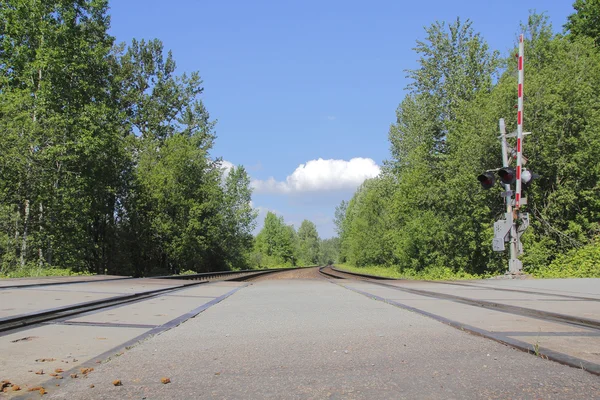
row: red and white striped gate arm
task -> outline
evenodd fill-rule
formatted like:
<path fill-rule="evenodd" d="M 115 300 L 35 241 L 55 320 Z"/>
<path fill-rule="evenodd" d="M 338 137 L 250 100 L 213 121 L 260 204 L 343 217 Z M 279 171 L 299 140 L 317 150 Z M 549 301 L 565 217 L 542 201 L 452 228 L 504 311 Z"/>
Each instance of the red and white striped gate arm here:
<path fill-rule="evenodd" d="M 524 72 L 524 35 L 521 33 L 519 41 L 518 70 L 518 114 L 517 118 L 518 122 L 517 131 L 517 149 L 516 172 L 516 183 L 515 204 L 515 208 L 518 209 L 521 201 L 521 180 L 522 158 L 523 134 L 523 94 Z"/>

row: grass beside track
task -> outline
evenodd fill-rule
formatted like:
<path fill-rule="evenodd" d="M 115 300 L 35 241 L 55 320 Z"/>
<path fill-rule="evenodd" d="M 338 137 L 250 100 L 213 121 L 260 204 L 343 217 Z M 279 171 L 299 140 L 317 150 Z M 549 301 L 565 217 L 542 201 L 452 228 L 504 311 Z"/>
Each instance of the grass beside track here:
<path fill-rule="evenodd" d="M 95 275 L 87 272 L 75 272 L 69 269 L 63 268 L 32 268 L 30 269 L 25 269 L 13 271 L 6 273 L 0 273 L 0 279 L 14 278 L 37 277 L 43 277 L 66 276 L 84 276 Z"/>
<path fill-rule="evenodd" d="M 418 272 L 411 270 L 405 270 L 401 272 L 393 267 L 374 266 L 360 267 L 356 267 L 346 264 L 337 264 L 333 267 L 351 272 L 360 273 L 378 276 L 401 279 L 430 280 L 454 280 L 477 279 L 485 278 L 490 276 L 477 275 L 473 275 L 466 273 L 456 273 L 448 269 L 431 269 Z"/>
<path fill-rule="evenodd" d="M 411 270 L 400 272 L 394 267 L 373 266 L 363 267 L 356 267 L 345 264 L 335 264 L 336 268 L 352 272 L 385 277 L 401 279 L 428 280 L 458 280 L 481 279 L 490 278 L 495 275 L 474 275 L 466 273 L 456 273 L 448 269 L 431 269 L 418 272 Z M 600 264 L 590 266 L 584 262 L 573 267 L 573 263 L 560 265 L 554 263 L 549 266 L 536 271 L 524 271 L 533 278 L 600 278 Z"/>
<path fill-rule="evenodd" d="M 61 268 L 28 268 L 6 273 L 0 273 L 0 279 L 35 277 L 45 277 L 68 276 L 85 276 L 96 275 L 88 272 L 75 272 L 69 269 Z M 271 266 L 263 269 L 272 269 L 297 268 L 289 265 L 281 265 L 277 266 Z M 180 273 L 182 275 L 198 274 L 196 271 L 187 270 Z M 256 271 L 260 271 L 262 269 L 256 269 Z"/>

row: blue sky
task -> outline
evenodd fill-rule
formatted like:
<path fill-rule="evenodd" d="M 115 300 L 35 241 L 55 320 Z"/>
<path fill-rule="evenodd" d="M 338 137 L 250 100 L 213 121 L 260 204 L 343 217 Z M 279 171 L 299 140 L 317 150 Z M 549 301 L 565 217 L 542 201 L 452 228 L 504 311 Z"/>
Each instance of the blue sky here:
<path fill-rule="evenodd" d="M 261 211 L 259 228 L 267 210 L 274 210 L 297 228 L 303 219 L 313 220 L 323 238 L 334 236 L 333 217 L 335 206 L 351 197 L 356 186 L 366 178 L 374 176 L 389 153 L 387 137 L 389 127 L 395 120 L 395 110 L 404 96 L 407 83 L 405 69 L 416 68 L 415 41 L 424 37 L 424 28 L 435 21 L 472 20 L 474 29 L 482 34 L 491 47 L 505 54 L 516 41 L 520 21 L 526 21 L 530 9 L 547 13 L 556 31 L 560 31 L 568 15 L 573 12 L 572 1 L 508 0 L 500 2 L 431 0 L 425 3 L 387 0 L 355 1 L 350 0 L 230 1 L 175 0 L 170 2 L 151 0 L 114 0 L 110 2 L 111 32 L 119 42 L 129 42 L 133 39 L 162 39 L 166 50 L 172 50 L 180 73 L 199 71 L 204 81 L 205 90 L 203 100 L 212 117 L 218 120 L 216 131 L 218 137 L 212 154 L 236 165 L 244 165 L 255 182 L 254 205 Z"/>

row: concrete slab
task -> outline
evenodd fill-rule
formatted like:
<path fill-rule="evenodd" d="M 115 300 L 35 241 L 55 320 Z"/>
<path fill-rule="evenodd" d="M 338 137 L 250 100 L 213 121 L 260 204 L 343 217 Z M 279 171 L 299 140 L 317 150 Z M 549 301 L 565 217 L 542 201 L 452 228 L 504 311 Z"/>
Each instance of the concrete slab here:
<path fill-rule="evenodd" d="M 362 281 L 354 281 L 352 282 L 340 282 L 342 285 L 395 301 L 408 306 L 467 325 L 517 339 L 529 344 L 533 350 L 536 346 L 545 348 L 588 361 L 600 365 L 600 330 L 590 329 L 582 327 L 521 316 L 485 308 L 471 306 L 447 300 L 435 299 L 380 286 Z"/>
<path fill-rule="evenodd" d="M 10 278 L 0 279 L 0 288 L 11 286 L 26 286 L 46 284 L 75 283 L 76 282 L 87 282 L 111 279 L 122 279 L 122 276 L 106 275 L 93 275 L 89 276 L 45 277 Z"/>
<path fill-rule="evenodd" d="M 50 375 L 57 367 L 67 371 L 88 361 L 112 349 L 119 349 L 106 357 L 120 356 L 120 350 L 123 344 L 141 335 L 154 332 L 155 326 L 170 322 L 214 300 L 214 296 L 201 296 L 208 293 L 223 295 L 245 284 L 236 282 L 234 285 L 212 284 L 205 284 L 178 291 L 179 297 L 171 296 L 158 297 L 118 307 L 102 312 L 93 312 L 81 317 L 36 327 L 0 337 L 0 380 L 7 379 L 25 389 L 41 385 L 47 389 L 58 384 L 63 384 L 71 379 L 66 373 L 58 373 L 65 379 L 59 379 Z M 44 374 L 36 375 L 42 369 Z M 93 368 L 98 364 L 92 363 Z"/>
<path fill-rule="evenodd" d="M 20 289 L 18 290 L 12 290 L 0 291 L 0 318 L 4 318 L 31 313 L 38 311 L 71 305 L 84 302 L 109 298 L 116 296 L 116 293 L 104 294 L 87 292 L 51 291 L 52 292 L 29 289 Z"/>
<path fill-rule="evenodd" d="M 10 317 L 25 314 L 97 300 L 110 298 L 121 295 L 137 293 L 191 284 L 192 281 L 176 280 L 131 279 L 133 280 L 122 280 L 84 283 L 73 285 L 60 285 L 49 287 L 44 287 L 0 290 L 0 318 Z"/>
<path fill-rule="evenodd" d="M 227 286 L 212 284 L 202 284 L 188 289 L 184 289 L 165 295 L 123 306 L 116 307 L 105 311 L 96 312 L 80 317 L 69 319 L 66 322 L 81 323 L 122 324 L 145 324 L 157 326 L 165 323 L 177 317 L 206 303 L 219 296 L 223 295 L 232 289 L 231 285 Z M 244 284 L 240 284 L 232 287 L 237 287 Z"/>
<path fill-rule="evenodd" d="M 49 376 L 57 368 L 61 368 L 66 371 L 81 364 L 91 358 L 115 347 L 148 331 L 150 329 L 53 325 L 45 325 L 36 328 L 0 337 L 0 380 L 6 379 L 22 387 L 24 392 L 28 387 L 35 387 L 50 379 L 55 379 L 56 384 L 61 384 L 71 378 L 67 375 L 61 380 Z M 42 375 L 35 374 L 41 370 L 45 373 Z M 44 359 L 54 361 L 35 361 Z"/>
<path fill-rule="evenodd" d="M 384 282 L 401 288 L 415 289 L 467 298 L 475 300 L 479 300 L 528 308 L 536 310 L 551 312 L 584 318 L 596 320 L 600 321 L 600 297 L 597 302 L 593 300 L 589 301 L 573 298 L 558 296 L 549 293 L 545 295 L 534 293 L 527 293 L 495 290 L 484 286 L 473 287 L 469 287 L 439 283 L 423 282 L 416 282 L 408 283 L 400 281 Z"/>
<path fill-rule="evenodd" d="M 537 279 L 513 280 L 491 279 L 482 280 L 462 281 L 457 282 L 493 288 L 526 290 L 529 291 L 544 291 L 553 294 L 559 294 L 586 297 L 594 297 L 600 299 L 600 279 L 596 278 L 573 278 L 569 279 Z"/>
<path fill-rule="evenodd" d="M 491 398 L 600 398 L 600 383 L 596 377 L 586 372 L 537 358 L 483 338 L 470 335 L 425 317 L 371 299 L 325 281 L 298 281 L 274 280 L 255 283 L 209 309 L 180 327 L 156 336 L 96 369 L 86 380 L 71 381 L 49 394 L 49 399 L 189 399 L 216 398 L 239 399 L 404 399 L 427 398 L 468 399 Z M 161 384 L 161 377 L 171 378 L 171 384 Z M 124 385 L 116 387 L 111 384 L 116 378 Z"/>

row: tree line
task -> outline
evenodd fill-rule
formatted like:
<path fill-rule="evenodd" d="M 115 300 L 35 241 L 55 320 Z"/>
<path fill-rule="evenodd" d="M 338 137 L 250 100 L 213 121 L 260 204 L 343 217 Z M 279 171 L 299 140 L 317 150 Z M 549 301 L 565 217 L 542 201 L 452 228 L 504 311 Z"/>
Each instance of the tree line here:
<path fill-rule="evenodd" d="M 250 262 L 253 268 L 262 268 L 304 266 L 330 265 L 337 261 L 339 252 L 339 238 L 324 239 L 320 238 L 315 224 L 307 219 L 302 222 L 297 231 L 293 225 L 287 225 L 282 216 L 278 216 L 272 212 L 268 212 L 265 218 L 263 227 L 256 237 L 253 251 L 250 256 Z"/>
<path fill-rule="evenodd" d="M 45 1 L 1 0 L 0 9 L 0 275 L 54 267 L 101 273 L 131 274 L 138 276 L 193 270 L 198 272 L 248 267 L 256 215 L 250 204 L 251 192 L 249 176 L 241 165 L 226 172 L 219 158 L 211 158 L 210 151 L 216 139 L 215 126 L 202 102 L 202 81 L 198 73 L 177 74 L 175 60 L 170 52 L 165 53 L 160 40 L 133 40 L 129 45 L 117 44 L 108 32 L 110 22 L 107 0 L 51 0 Z"/>
<path fill-rule="evenodd" d="M 431 273 L 496 273 L 506 271 L 506 255 L 492 252 L 493 222 L 503 217 L 505 211 L 500 186 L 488 191 L 482 190 L 475 177 L 482 172 L 502 165 L 498 120 L 505 117 L 508 132 L 516 131 L 517 75 L 516 48 L 504 57 L 490 48 L 483 37 L 474 30 L 472 22 L 458 19 L 450 24 L 437 22 L 426 28 L 426 39 L 417 42 L 418 68 L 407 72 L 410 82 L 407 94 L 396 110 L 396 121 L 389 130 L 390 156 L 379 177 L 366 181 L 348 202 L 344 201 L 337 207 L 335 220 L 340 239 L 340 261 L 355 266 L 387 266 L 408 274 Z M 533 13 L 522 27 L 525 37 L 524 129 L 532 134 L 525 137 L 524 154 L 528 159 L 527 167 L 541 176 L 534 181 L 527 194 L 532 227 L 524 235 L 525 254 L 522 258 L 526 271 L 535 272 L 550 266 L 563 269 L 570 259 L 578 259 L 576 268 L 588 268 L 580 274 L 591 276 L 600 272 L 600 112 L 600 6 L 595 1 L 577 0 L 562 33 L 554 34 L 546 16 Z"/>

